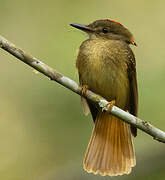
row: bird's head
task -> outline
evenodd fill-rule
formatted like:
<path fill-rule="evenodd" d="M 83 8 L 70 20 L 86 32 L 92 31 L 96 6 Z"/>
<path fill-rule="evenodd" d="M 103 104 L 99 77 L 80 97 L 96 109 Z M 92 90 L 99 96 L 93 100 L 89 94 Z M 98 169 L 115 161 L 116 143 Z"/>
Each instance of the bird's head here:
<path fill-rule="evenodd" d="M 97 20 L 92 23 L 88 25 L 86 25 L 75 23 L 70 24 L 70 25 L 87 33 L 91 39 L 98 38 L 111 39 L 122 40 L 129 44 L 132 44 L 136 46 L 136 44 L 133 38 L 133 36 L 130 31 L 121 24 L 119 22 L 107 19 L 103 19 L 105 20 Z"/>

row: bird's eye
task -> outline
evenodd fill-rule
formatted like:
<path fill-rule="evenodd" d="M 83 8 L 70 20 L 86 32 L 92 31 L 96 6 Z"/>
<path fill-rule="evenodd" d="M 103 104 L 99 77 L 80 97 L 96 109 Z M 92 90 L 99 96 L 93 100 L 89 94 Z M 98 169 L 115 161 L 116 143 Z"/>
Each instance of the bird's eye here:
<path fill-rule="evenodd" d="M 108 29 L 107 28 L 103 28 L 102 32 L 103 30 L 103 33 L 107 34 L 105 33 L 108 33 Z"/>

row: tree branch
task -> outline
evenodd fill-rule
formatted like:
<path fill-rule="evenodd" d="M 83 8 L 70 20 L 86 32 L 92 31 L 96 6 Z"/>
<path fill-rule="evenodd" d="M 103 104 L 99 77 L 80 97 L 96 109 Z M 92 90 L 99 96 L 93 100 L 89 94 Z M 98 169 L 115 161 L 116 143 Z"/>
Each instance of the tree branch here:
<path fill-rule="evenodd" d="M 17 47 L 12 43 L 7 40 L 1 36 L 0 37 L 0 47 L 28 65 L 40 72 L 46 76 L 62 85 L 67 88 L 80 95 L 85 97 L 85 98 L 89 99 L 98 104 L 102 109 L 103 110 L 107 111 L 112 114 L 118 117 L 124 121 L 128 123 L 133 125 L 139 129 L 150 135 L 155 139 L 161 142 L 165 143 L 165 132 L 155 127 L 149 123 L 138 118 L 130 114 L 115 106 L 111 107 L 112 108 L 108 107 L 108 101 L 102 97 L 96 94 L 89 90 L 87 90 L 85 94 L 82 94 L 81 90 L 82 88 L 74 81 L 58 72 L 52 68 L 42 62 L 36 58 L 28 54 L 24 51 Z"/>

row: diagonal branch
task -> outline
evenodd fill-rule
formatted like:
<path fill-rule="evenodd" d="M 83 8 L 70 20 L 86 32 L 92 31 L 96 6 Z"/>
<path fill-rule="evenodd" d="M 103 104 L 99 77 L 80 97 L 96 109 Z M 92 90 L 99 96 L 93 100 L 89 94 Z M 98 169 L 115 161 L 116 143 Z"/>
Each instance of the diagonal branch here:
<path fill-rule="evenodd" d="M 46 76 L 62 85 L 67 88 L 80 95 L 85 97 L 85 98 L 89 99 L 98 104 L 104 110 L 118 117 L 124 121 L 135 126 L 136 127 L 140 129 L 146 133 L 150 135 L 155 139 L 161 142 L 165 143 L 165 132 L 155 127 L 149 123 L 138 118 L 130 114 L 115 106 L 111 108 L 108 107 L 108 101 L 102 97 L 96 94 L 89 90 L 87 90 L 85 94 L 83 93 L 82 95 L 81 91 L 81 87 L 74 81 L 58 72 L 52 68 L 42 62 L 36 58 L 28 54 L 24 51 L 17 47 L 12 43 L 7 40 L 1 36 L 0 37 L 0 47 L 28 65 L 40 72 Z"/>

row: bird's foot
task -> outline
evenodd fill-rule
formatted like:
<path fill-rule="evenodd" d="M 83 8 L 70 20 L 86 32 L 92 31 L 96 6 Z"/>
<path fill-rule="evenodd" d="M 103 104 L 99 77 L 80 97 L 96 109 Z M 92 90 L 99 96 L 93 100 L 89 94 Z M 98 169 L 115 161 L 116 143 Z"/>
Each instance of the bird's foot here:
<path fill-rule="evenodd" d="M 82 85 L 81 94 L 84 95 L 85 95 L 87 90 L 88 90 L 88 85 Z"/>
<path fill-rule="evenodd" d="M 116 102 L 117 101 L 113 100 L 109 102 L 108 103 L 106 106 L 108 110 L 106 111 L 111 112 L 113 106 L 114 106 Z"/>

